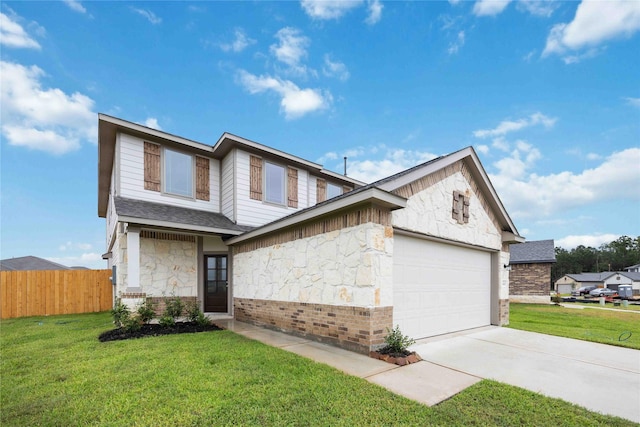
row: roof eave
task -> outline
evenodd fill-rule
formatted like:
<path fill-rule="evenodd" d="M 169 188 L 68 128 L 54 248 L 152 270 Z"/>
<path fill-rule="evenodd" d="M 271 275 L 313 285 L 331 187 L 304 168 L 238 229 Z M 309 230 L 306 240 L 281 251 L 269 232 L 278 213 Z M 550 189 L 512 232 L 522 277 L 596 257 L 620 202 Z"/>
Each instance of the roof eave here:
<path fill-rule="evenodd" d="M 370 188 L 368 190 L 356 193 L 350 196 L 340 198 L 304 212 L 298 215 L 293 215 L 266 225 L 232 238 L 226 241 L 227 245 L 232 245 L 271 233 L 308 221 L 337 212 L 347 210 L 365 204 L 372 204 L 394 210 L 406 207 L 406 199 L 376 188 Z"/>

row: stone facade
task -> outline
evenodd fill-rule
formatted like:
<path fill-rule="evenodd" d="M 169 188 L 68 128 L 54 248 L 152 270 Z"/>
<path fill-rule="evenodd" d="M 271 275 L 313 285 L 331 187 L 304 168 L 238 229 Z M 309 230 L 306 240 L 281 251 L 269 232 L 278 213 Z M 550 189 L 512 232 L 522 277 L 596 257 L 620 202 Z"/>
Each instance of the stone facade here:
<path fill-rule="evenodd" d="M 147 296 L 159 297 L 164 296 L 197 297 L 197 251 L 195 238 L 187 235 L 181 240 L 173 240 L 143 237 L 140 238 L 140 284 Z"/>
<path fill-rule="evenodd" d="M 509 288 L 510 299 L 512 302 L 533 303 L 550 303 L 551 269 L 552 263 L 526 263 L 522 264 L 512 264 L 509 276 L 510 283 Z"/>
<path fill-rule="evenodd" d="M 331 305 L 344 305 L 364 307 L 392 306 L 393 231 L 390 227 L 372 223 L 359 225 L 246 252 L 235 254 L 233 260 L 233 290 L 235 298 L 285 301 Z"/>
<path fill-rule="evenodd" d="M 510 300 L 508 299 L 500 299 L 499 302 L 499 324 L 500 326 L 504 326 L 509 324 L 509 308 Z"/>
<path fill-rule="evenodd" d="M 364 307 L 342 306 L 283 301 L 275 301 L 239 298 L 234 298 L 235 319 L 242 321 L 295 334 L 365 354 L 382 346 L 388 329 L 392 328 L 393 307 Z"/>

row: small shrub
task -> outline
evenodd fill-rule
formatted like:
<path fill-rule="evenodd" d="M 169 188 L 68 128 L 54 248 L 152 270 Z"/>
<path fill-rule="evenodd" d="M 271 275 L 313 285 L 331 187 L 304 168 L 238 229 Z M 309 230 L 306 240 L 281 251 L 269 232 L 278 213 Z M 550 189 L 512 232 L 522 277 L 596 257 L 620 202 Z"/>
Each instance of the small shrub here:
<path fill-rule="evenodd" d="M 408 353 L 407 348 L 411 345 L 415 343 L 415 340 L 409 337 L 402 334 L 398 324 L 394 329 L 390 330 L 387 328 L 388 333 L 384 340 L 386 345 L 384 348 L 385 351 L 389 353 L 398 353 L 404 354 Z"/>
<path fill-rule="evenodd" d="M 159 319 L 159 324 L 163 327 L 174 327 L 176 322 L 175 323 L 175 319 L 171 316 L 164 313 Z"/>
<path fill-rule="evenodd" d="M 179 297 L 174 296 L 169 298 L 165 298 L 165 309 L 163 314 L 163 318 L 165 315 L 172 317 L 174 321 L 182 315 L 184 310 L 184 304 Z"/>
<path fill-rule="evenodd" d="M 195 319 L 195 323 L 196 323 L 201 326 L 207 326 L 211 324 L 211 322 L 209 318 L 201 311 L 198 314 L 197 318 Z"/>
<path fill-rule="evenodd" d="M 113 317 L 113 321 L 114 325 L 118 328 L 123 327 L 124 324 L 130 316 L 130 311 L 128 307 L 124 304 L 120 298 L 118 298 L 114 307 L 110 312 Z"/>
<path fill-rule="evenodd" d="M 153 303 L 149 297 L 144 302 L 140 304 L 137 310 L 137 313 L 141 322 L 147 325 L 155 316 L 155 308 Z"/>
<path fill-rule="evenodd" d="M 143 322 L 140 316 L 138 315 L 130 315 L 122 322 L 122 327 L 125 331 L 130 332 L 135 332 L 140 330 L 142 326 Z"/>
<path fill-rule="evenodd" d="M 199 302 L 196 300 L 186 304 L 186 316 L 189 322 L 195 323 L 201 326 L 205 326 L 210 324 L 210 321 L 204 313 L 200 309 Z"/>

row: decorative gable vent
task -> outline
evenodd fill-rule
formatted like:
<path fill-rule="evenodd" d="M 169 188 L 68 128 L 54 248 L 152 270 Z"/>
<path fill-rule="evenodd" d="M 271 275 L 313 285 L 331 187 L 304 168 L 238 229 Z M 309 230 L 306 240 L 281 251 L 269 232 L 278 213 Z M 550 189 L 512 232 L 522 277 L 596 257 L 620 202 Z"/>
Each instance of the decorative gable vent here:
<path fill-rule="evenodd" d="M 453 197 L 452 218 L 456 220 L 458 224 L 465 224 L 469 222 L 469 213 L 470 197 L 466 196 L 464 192 L 454 191 L 453 193 Z"/>

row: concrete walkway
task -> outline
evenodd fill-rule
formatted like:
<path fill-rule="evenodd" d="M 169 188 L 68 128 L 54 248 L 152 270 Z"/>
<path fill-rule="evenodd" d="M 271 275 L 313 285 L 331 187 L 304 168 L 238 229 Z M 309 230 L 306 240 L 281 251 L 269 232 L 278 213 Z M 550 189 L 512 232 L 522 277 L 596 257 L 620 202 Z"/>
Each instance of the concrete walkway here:
<path fill-rule="evenodd" d="M 386 388 L 395 393 L 427 405 L 431 406 L 449 398 L 482 379 L 480 378 L 424 361 L 400 368 L 399 366 L 371 358 L 367 356 L 324 344 L 230 319 L 213 319 L 217 325 L 268 345 L 280 348 L 331 366 L 348 374 L 362 378 Z"/>
<path fill-rule="evenodd" d="M 601 413 L 618 416 L 640 423 L 640 351 L 631 349 L 505 328 L 492 327 L 452 337 L 448 336 L 422 340 L 412 347 L 424 360 L 471 375 L 517 386 L 552 397 L 556 397 Z"/>
<path fill-rule="evenodd" d="M 400 367 L 359 354 L 321 343 L 229 319 L 215 319 L 216 324 L 244 336 L 331 366 L 351 375 L 357 376 L 384 387 L 395 393 L 430 406 L 447 399 L 484 378 L 517 386 L 552 397 L 557 397 L 595 411 L 628 419 L 640 423 L 640 351 L 499 327 L 488 327 L 421 340 L 411 347 L 425 360 L 408 366 Z"/>

